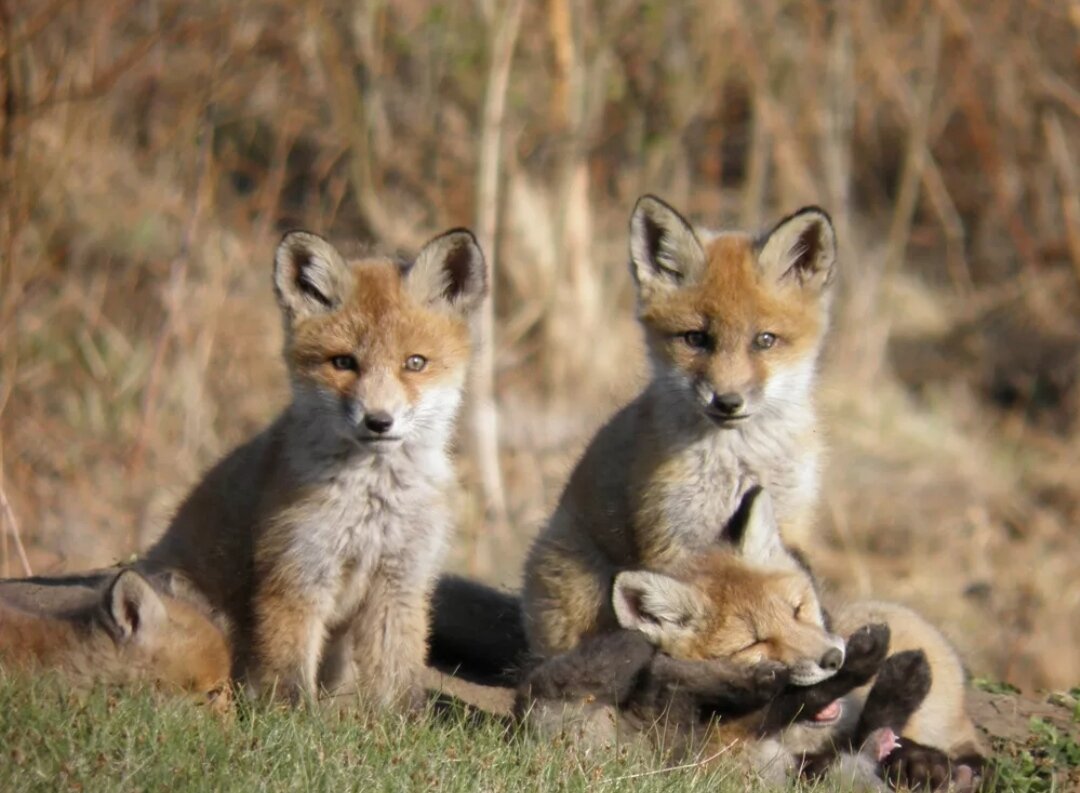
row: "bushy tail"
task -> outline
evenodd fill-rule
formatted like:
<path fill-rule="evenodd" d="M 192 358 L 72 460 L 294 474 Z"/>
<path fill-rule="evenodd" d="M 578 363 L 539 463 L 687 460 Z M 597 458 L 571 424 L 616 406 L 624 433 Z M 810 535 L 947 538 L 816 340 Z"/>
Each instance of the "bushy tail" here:
<path fill-rule="evenodd" d="M 444 575 L 439 579 L 433 596 L 428 664 L 440 670 L 482 685 L 516 686 L 528 660 L 528 647 L 523 625 L 519 597 L 469 579 L 452 575 Z"/>

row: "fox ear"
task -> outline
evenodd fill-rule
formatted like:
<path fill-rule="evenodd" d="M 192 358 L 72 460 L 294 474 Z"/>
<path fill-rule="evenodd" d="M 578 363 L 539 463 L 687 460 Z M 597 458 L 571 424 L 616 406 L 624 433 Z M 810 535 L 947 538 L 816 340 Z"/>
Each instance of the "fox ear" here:
<path fill-rule="evenodd" d="M 783 544 L 776 519 L 772 501 L 767 492 L 759 486 L 755 486 L 745 494 L 736 513 L 732 518 L 725 532 L 725 538 L 734 546 L 739 557 L 751 563 L 769 566 L 787 566 L 792 557 Z"/>
<path fill-rule="evenodd" d="M 658 292 L 673 289 L 699 278 L 705 266 L 705 254 L 700 242 L 690 225 L 677 211 L 655 196 L 645 195 L 638 199 L 630 219 L 630 250 L 631 268 L 641 299 L 647 300 Z"/>
<path fill-rule="evenodd" d="M 669 576 L 646 571 L 622 571 L 616 575 L 613 585 L 613 606 L 617 620 L 622 628 L 642 631 L 653 644 L 662 645 L 670 632 L 684 628 L 704 614 L 706 604 L 695 589 Z"/>
<path fill-rule="evenodd" d="M 454 229 L 436 237 L 425 245 L 405 277 L 406 289 L 423 303 L 445 307 L 461 315 L 468 315 L 480 305 L 487 291 L 487 276 L 484 256 L 473 234 L 465 229 Z"/>
<path fill-rule="evenodd" d="M 106 592 L 105 603 L 106 614 L 115 637 L 119 643 L 135 640 L 143 640 L 163 629 L 167 621 L 167 615 L 164 603 L 145 578 L 135 571 L 128 569 L 119 573 Z"/>
<path fill-rule="evenodd" d="M 279 305 L 291 321 L 336 310 L 345 301 L 352 283 L 352 277 L 347 263 L 334 246 L 314 233 L 303 231 L 293 231 L 286 234 L 278 245 L 275 255 L 274 284 Z"/>
<path fill-rule="evenodd" d="M 821 292 L 830 284 L 835 269 L 836 257 L 836 237 L 829 215 L 819 207 L 806 207 L 780 221 L 760 242 L 759 265 L 766 276 L 778 281 L 792 280 L 801 287 Z"/>

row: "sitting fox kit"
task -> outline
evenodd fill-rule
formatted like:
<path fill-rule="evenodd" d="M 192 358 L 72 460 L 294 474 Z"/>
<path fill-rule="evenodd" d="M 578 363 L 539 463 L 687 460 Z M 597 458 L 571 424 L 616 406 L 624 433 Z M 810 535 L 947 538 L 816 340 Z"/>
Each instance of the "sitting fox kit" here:
<path fill-rule="evenodd" d="M 472 234 L 456 229 L 431 240 L 410 265 L 375 255 L 350 261 L 324 239 L 302 230 L 285 235 L 275 254 L 274 285 L 285 327 L 285 357 L 292 389 L 292 402 L 269 428 L 218 463 L 186 499 L 162 539 L 148 553 L 147 568 L 172 570 L 226 619 L 236 647 L 235 673 L 258 689 L 271 690 L 291 700 L 315 695 L 320 687 L 331 692 L 356 691 L 375 702 L 389 703 L 414 692 L 426 651 L 429 596 L 452 528 L 446 492 L 454 477 L 448 451 L 472 349 L 470 318 L 486 293 L 485 261 Z"/>
<path fill-rule="evenodd" d="M 744 233 L 695 231 L 676 211 L 655 197 L 640 198 L 630 221 L 630 258 L 653 375 L 647 388 L 597 433 L 574 470 L 552 517 L 536 541 L 526 563 L 523 597 L 530 647 L 541 656 L 570 650 L 583 635 L 616 627 L 607 593 L 614 574 L 624 568 L 670 569 L 701 548 L 711 545 L 746 493 L 755 484 L 769 488 L 785 539 L 804 540 L 815 509 L 819 484 L 819 441 L 812 400 L 816 363 L 826 327 L 835 262 L 835 236 L 827 214 L 811 207 L 787 217 L 759 239 Z"/>

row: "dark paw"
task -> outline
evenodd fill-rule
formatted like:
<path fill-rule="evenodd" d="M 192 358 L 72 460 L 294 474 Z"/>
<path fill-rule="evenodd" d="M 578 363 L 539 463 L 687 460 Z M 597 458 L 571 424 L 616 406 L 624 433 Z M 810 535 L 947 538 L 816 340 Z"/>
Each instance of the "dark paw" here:
<path fill-rule="evenodd" d="M 867 680 L 877 672 L 888 652 L 891 631 L 887 625 L 878 623 L 865 626 L 855 631 L 848 639 L 846 645 L 845 660 L 841 670 L 846 673 Z"/>
<path fill-rule="evenodd" d="M 908 650 L 889 656 L 880 667 L 874 685 L 875 689 L 879 686 L 890 693 L 892 699 L 913 711 L 922 703 L 930 689 L 932 681 L 932 672 L 924 652 L 920 650 Z"/>
<path fill-rule="evenodd" d="M 753 667 L 751 671 L 751 684 L 754 690 L 764 697 L 769 698 L 776 695 L 788 684 L 790 676 L 790 669 L 782 663 L 770 660 L 766 660 Z"/>
<path fill-rule="evenodd" d="M 920 744 L 910 739 L 901 737 L 899 746 L 882 761 L 882 776 L 894 787 L 904 786 L 913 790 L 946 790 L 953 779 L 953 765 L 948 755 L 938 749 Z"/>

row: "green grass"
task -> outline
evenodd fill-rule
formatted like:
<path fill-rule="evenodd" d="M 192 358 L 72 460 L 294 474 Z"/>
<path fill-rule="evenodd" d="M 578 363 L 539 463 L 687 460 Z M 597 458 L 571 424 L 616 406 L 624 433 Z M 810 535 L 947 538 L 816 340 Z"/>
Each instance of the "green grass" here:
<path fill-rule="evenodd" d="M 1003 793 L 1055 793 L 1059 791 L 1075 790 L 1080 783 L 1080 746 L 1074 738 L 1051 724 L 1039 718 L 1032 718 L 1030 722 L 1030 736 L 1024 745 L 1001 744 L 995 747 L 997 751 L 993 763 L 991 777 L 991 790 Z"/>
<path fill-rule="evenodd" d="M 563 743 L 509 735 L 496 722 L 473 723 L 461 712 L 446 715 L 365 717 L 357 712 L 311 712 L 269 707 L 244 707 L 228 719 L 217 716 L 202 706 L 149 692 L 98 691 L 76 695 L 54 678 L 17 677 L 0 672 L 0 790 L 36 791 L 187 790 L 310 790 L 451 791 L 600 790 L 736 792 L 749 789 L 731 768 L 661 770 L 656 758 L 627 750 L 588 753 Z"/>

